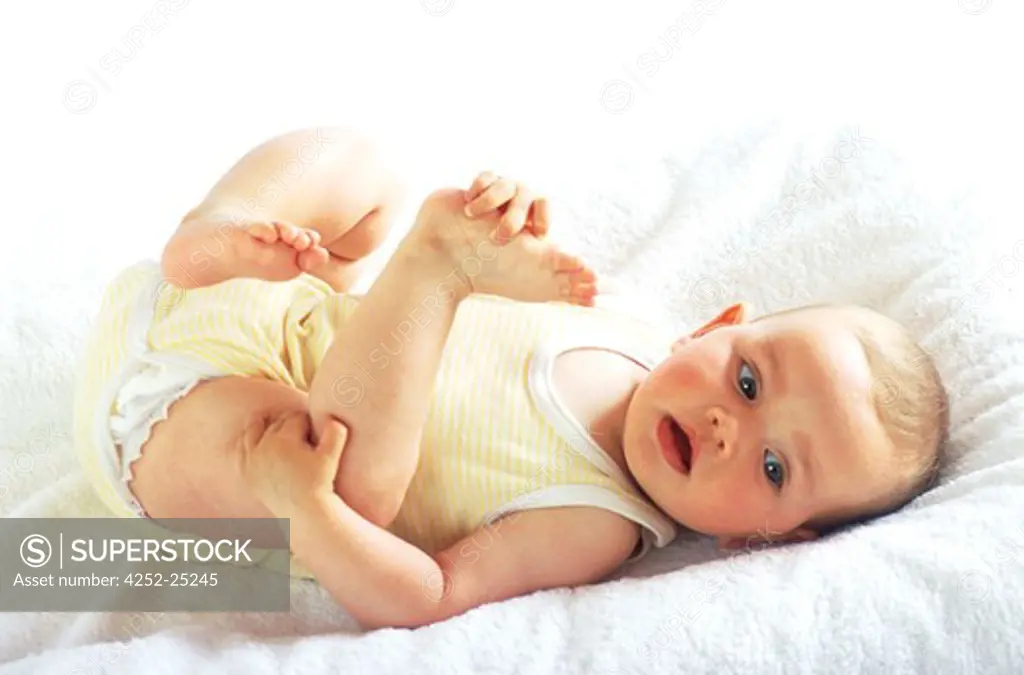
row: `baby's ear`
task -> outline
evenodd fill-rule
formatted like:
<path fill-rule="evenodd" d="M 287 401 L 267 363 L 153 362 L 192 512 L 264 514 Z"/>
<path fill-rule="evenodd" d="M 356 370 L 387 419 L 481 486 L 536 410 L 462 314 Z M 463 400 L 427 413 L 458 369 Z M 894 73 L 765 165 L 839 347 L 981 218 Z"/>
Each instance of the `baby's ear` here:
<path fill-rule="evenodd" d="M 727 308 L 718 315 L 703 326 L 692 333 L 691 338 L 698 338 L 718 328 L 740 324 L 746 321 L 747 308 L 745 303 L 737 303 Z"/>
<path fill-rule="evenodd" d="M 747 308 L 745 303 L 738 303 L 729 307 L 703 326 L 695 331 L 690 335 L 685 335 L 676 340 L 671 347 L 673 352 L 682 347 L 694 339 L 699 338 L 718 328 L 740 324 L 746 321 Z"/>

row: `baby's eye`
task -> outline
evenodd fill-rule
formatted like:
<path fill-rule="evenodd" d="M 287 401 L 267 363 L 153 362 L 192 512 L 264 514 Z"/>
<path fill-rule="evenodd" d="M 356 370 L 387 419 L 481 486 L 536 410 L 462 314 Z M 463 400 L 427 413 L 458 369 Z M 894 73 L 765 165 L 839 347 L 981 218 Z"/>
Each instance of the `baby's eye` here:
<path fill-rule="evenodd" d="M 771 451 L 766 449 L 764 453 L 763 464 L 764 472 L 767 478 L 774 486 L 778 490 L 782 489 L 785 479 L 785 473 L 783 464 Z"/>
<path fill-rule="evenodd" d="M 756 400 L 758 391 L 758 384 L 754 373 L 751 367 L 744 360 L 741 364 L 738 374 L 737 383 L 742 394 L 746 398 L 750 401 Z"/>

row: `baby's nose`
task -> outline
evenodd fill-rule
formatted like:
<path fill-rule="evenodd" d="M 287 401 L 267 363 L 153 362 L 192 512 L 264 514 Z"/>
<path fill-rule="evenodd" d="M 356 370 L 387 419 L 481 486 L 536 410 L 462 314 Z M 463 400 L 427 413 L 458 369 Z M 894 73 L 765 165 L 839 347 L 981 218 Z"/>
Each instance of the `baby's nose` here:
<path fill-rule="evenodd" d="M 728 456 L 734 451 L 737 440 L 737 420 L 722 408 L 716 406 L 708 409 L 707 418 L 711 427 L 710 438 L 718 453 Z"/>

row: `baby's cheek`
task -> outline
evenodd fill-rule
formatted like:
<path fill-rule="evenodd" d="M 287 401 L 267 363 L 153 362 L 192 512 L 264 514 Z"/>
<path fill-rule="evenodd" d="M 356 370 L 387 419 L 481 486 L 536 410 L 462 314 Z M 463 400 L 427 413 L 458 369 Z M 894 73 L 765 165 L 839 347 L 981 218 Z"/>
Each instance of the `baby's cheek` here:
<path fill-rule="evenodd" d="M 664 385 L 673 389 L 696 390 L 705 389 L 710 385 L 711 375 L 708 365 L 693 359 L 681 359 L 671 364 L 664 373 L 663 381 Z"/>
<path fill-rule="evenodd" d="M 754 532 L 759 528 L 763 528 L 768 514 L 759 496 L 757 486 L 751 485 L 749 479 L 734 472 L 718 476 L 712 484 L 708 485 L 706 505 L 723 532 Z"/>

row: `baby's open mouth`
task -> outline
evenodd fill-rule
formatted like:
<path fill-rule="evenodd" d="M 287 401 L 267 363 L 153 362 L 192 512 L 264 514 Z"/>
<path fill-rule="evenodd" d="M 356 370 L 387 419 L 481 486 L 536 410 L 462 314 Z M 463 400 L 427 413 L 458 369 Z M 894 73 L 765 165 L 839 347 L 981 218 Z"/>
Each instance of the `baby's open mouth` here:
<path fill-rule="evenodd" d="M 657 433 L 662 452 L 667 462 L 675 469 L 681 473 L 686 474 L 690 473 L 692 457 L 692 449 L 689 437 L 672 416 L 665 416 L 659 423 Z"/>

